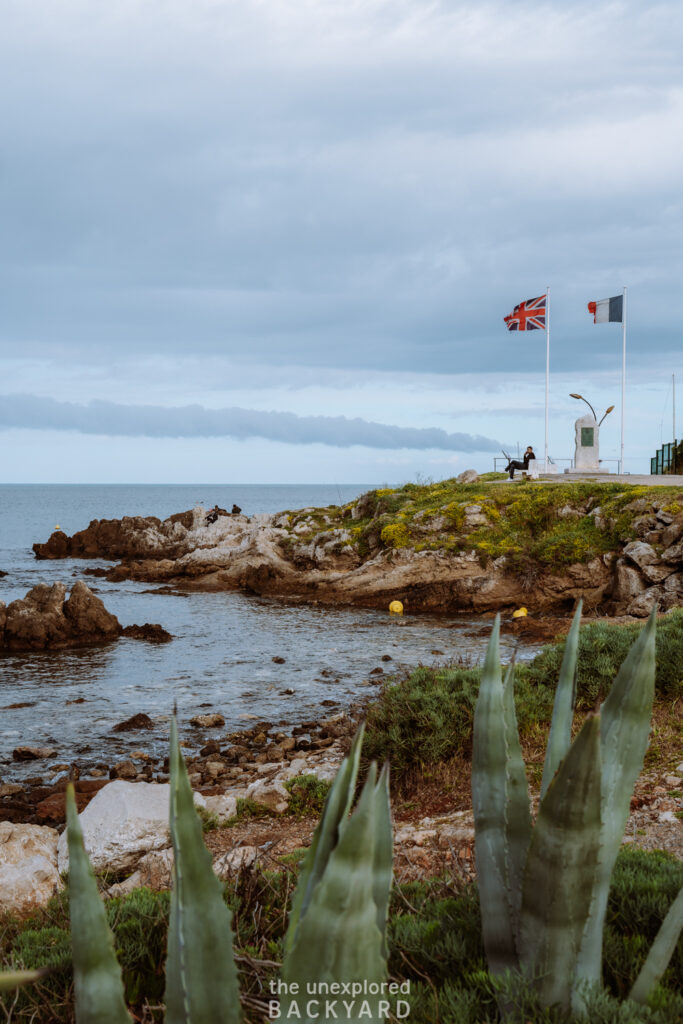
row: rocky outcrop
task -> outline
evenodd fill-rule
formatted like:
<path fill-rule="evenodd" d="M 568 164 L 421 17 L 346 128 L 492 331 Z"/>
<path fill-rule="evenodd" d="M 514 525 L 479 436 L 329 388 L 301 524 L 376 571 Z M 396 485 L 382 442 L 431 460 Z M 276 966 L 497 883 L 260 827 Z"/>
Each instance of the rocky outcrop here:
<path fill-rule="evenodd" d="M 2 911 L 23 914 L 46 905 L 51 897 L 63 886 L 57 866 L 57 846 L 59 835 L 55 829 L 31 824 L 15 824 L 3 820 L 0 824 L 0 907 Z"/>
<path fill-rule="evenodd" d="M 120 636 L 121 628 L 117 618 L 106 610 L 102 601 L 81 581 L 77 581 L 72 588 L 71 594 L 67 599 L 65 585 L 59 582 L 52 585 L 40 584 L 30 590 L 23 599 L 17 600 L 6 606 L 0 602 L 0 649 L 15 650 L 37 650 L 58 648 L 110 641 Z"/>
<path fill-rule="evenodd" d="M 116 617 L 107 611 L 103 603 L 82 580 L 73 584 L 70 596 L 66 598 L 67 588 L 63 583 L 40 584 L 32 588 L 25 597 L 6 605 L 0 601 L 0 651 L 48 650 L 109 642 L 123 636 L 154 641 L 166 641 L 173 638 L 158 624 L 122 627 Z"/>
<path fill-rule="evenodd" d="M 485 546 L 467 548 L 470 535 L 485 536 L 492 510 L 484 501 L 460 502 L 416 513 L 410 523 L 410 543 L 389 543 L 383 526 L 388 506 L 380 491 L 364 495 L 344 510 L 305 509 L 293 514 L 221 517 L 209 525 L 202 507 L 162 521 L 152 518 L 125 518 L 119 521 L 94 521 L 87 530 L 68 539 L 53 534 L 46 545 L 34 545 L 38 557 L 60 557 L 56 551 L 124 560 L 106 573 L 109 578 L 168 583 L 184 589 L 217 590 L 242 589 L 264 595 L 309 602 L 384 607 L 397 598 L 410 611 L 482 613 L 523 605 L 536 613 L 567 613 L 581 596 L 587 610 L 643 616 L 655 602 L 665 610 L 683 601 L 683 512 L 668 512 L 665 500 L 638 498 L 627 507 L 631 532 L 606 555 L 568 565 L 536 564 L 516 573 L 505 556 L 487 558 Z M 583 499 L 576 505 L 565 504 L 556 513 L 560 520 L 577 521 L 590 514 L 597 530 L 613 534 L 622 528 L 596 501 Z M 394 522 L 392 538 L 400 540 L 401 525 Z M 363 544 L 358 544 L 356 530 L 362 530 Z"/>

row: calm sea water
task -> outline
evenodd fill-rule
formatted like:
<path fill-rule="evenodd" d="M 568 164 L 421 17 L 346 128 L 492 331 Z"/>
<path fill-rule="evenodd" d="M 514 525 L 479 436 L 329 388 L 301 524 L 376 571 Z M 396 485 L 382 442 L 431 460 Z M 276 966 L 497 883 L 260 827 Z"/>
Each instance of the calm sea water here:
<path fill-rule="evenodd" d="M 388 672 L 419 663 L 442 662 L 463 653 L 478 661 L 487 642 L 481 621 L 418 615 L 393 618 L 383 611 L 297 606 L 238 593 L 168 595 L 149 585 L 130 582 L 115 583 L 84 577 L 122 624 L 159 622 L 175 636 L 173 642 L 161 646 L 125 639 L 106 646 L 59 652 L 0 655 L 0 775 L 5 781 L 44 772 L 45 764 L 14 764 L 10 754 L 17 745 L 49 745 L 58 751 L 50 764 L 76 761 L 84 767 L 99 762 L 110 763 L 139 748 L 162 757 L 167 748 L 168 716 L 176 700 L 185 737 L 199 743 L 212 733 L 196 734 L 187 723 L 192 715 L 209 709 L 223 713 L 227 728 L 212 735 L 250 725 L 256 719 L 292 725 L 334 713 L 371 692 L 370 671 L 379 665 Z M 248 514 L 347 502 L 370 487 L 366 485 L 180 485 L 0 485 L 0 568 L 9 574 L 0 580 L 0 600 L 10 603 L 39 582 L 63 581 L 68 587 L 89 566 L 112 563 L 78 560 L 36 561 L 30 545 L 47 539 L 57 524 L 69 534 L 86 527 L 91 520 L 136 515 L 166 516 L 198 505 L 230 507 L 234 501 Z M 113 725 L 138 712 L 146 712 L 158 725 L 152 733 L 112 734 Z M 503 641 L 504 654 L 511 653 L 512 641 Z M 519 657 L 531 656 L 536 648 L 517 652 Z M 274 655 L 285 658 L 283 665 L 272 662 Z"/>

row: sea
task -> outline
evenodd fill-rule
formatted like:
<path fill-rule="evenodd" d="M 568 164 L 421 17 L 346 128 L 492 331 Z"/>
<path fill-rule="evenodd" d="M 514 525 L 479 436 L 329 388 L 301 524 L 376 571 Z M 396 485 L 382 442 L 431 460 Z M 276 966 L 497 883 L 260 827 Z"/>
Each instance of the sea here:
<path fill-rule="evenodd" d="M 246 515 L 346 503 L 373 486 L 367 485 L 11 485 L 0 485 L 0 571 L 0 601 L 11 602 L 39 583 L 64 582 L 68 588 L 82 577 L 123 625 L 159 622 L 174 638 L 170 643 L 156 644 L 124 638 L 108 645 L 34 653 L 0 653 L 0 779 L 6 783 L 36 775 L 38 762 L 14 762 L 12 752 L 18 746 L 52 747 L 56 753 L 40 771 L 62 764 L 76 764 L 85 772 L 92 766 L 108 766 L 138 749 L 162 758 L 167 752 L 169 720 L 175 703 L 181 732 L 190 748 L 261 721 L 272 722 L 285 732 L 293 726 L 326 718 L 370 697 L 379 682 L 419 664 L 442 664 L 461 657 L 475 664 L 484 656 L 490 620 L 429 614 L 389 615 L 388 611 L 295 604 L 242 593 L 164 593 L 159 586 L 127 581 L 114 583 L 82 574 L 86 567 L 111 566 L 111 562 L 76 559 L 52 561 L 34 559 L 32 543 L 46 541 L 57 525 L 69 535 L 88 526 L 91 520 L 153 515 L 162 518 L 198 506 L 231 508 L 235 502 Z M 116 734 L 112 727 L 140 711 L 156 723 L 152 731 Z M 226 723 L 223 729 L 198 733 L 188 724 L 192 715 L 220 711 Z M 539 649 L 502 638 L 502 657 L 529 658 Z"/>

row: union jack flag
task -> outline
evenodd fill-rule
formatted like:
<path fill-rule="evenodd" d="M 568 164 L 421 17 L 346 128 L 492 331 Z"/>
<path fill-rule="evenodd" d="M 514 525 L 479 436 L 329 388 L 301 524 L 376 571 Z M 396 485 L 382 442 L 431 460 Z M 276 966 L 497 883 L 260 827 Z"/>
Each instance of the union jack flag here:
<path fill-rule="evenodd" d="M 540 329 L 546 330 L 546 294 L 539 297 L 527 300 L 515 306 L 512 314 L 504 318 L 508 331 L 520 331 Z"/>

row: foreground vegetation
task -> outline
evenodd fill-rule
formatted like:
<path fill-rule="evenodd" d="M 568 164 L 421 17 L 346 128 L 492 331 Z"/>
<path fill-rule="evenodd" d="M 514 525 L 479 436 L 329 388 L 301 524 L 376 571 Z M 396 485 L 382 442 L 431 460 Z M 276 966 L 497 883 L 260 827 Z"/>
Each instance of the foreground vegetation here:
<path fill-rule="evenodd" d="M 585 562 L 618 548 L 635 537 L 634 522 L 650 505 L 675 517 L 683 510 L 683 495 L 677 487 L 650 488 L 620 483 L 581 481 L 536 482 L 518 481 L 505 483 L 505 474 L 485 474 L 474 484 L 459 484 L 455 478 L 433 483 L 409 483 L 399 488 L 376 489 L 343 507 L 291 512 L 286 523 L 292 539 L 304 544 L 321 532 L 347 531 L 339 546 L 354 546 L 362 557 L 382 549 L 442 550 L 456 553 L 474 551 L 483 562 L 505 556 L 507 566 L 518 573 L 557 569 L 576 562 Z"/>
<path fill-rule="evenodd" d="M 389 964 L 391 978 L 411 981 L 409 1024 L 486 1024 L 497 1020 L 495 991 L 486 970 L 477 887 L 443 879 L 394 886 L 390 907 Z M 603 955 L 604 984 L 613 1000 L 623 1000 L 632 986 L 665 913 L 683 882 L 683 865 L 667 855 L 624 848 L 619 855 L 610 891 Z M 232 912 L 245 1022 L 263 1021 L 267 987 L 281 960 L 289 903 L 297 874 L 293 867 L 276 872 L 243 871 L 224 886 L 224 900 Z M 54 972 L 35 985 L 1 997 L 5 1012 L 14 1004 L 12 1020 L 44 1024 L 75 1020 L 67 890 L 53 899 L 48 907 L 23 921 L 8 917 L 0 924 L 0 948 L 3 964 L 30 968 L 50 966 Z M 113 931 L 128 1005 L 148 1020 L 162 1021 L 163 973 L 171 894 L 141 889 L 106 903 L 108 920 Z M 650 1010 L 640 1007 L 623 1008 L 609 998 L 600 999 L 592 1009 L 591 1024 L 611 1024 L 646 1021 L 650 1024 L 668 1024 L 683 1019 L 683 941 L 679 944 Z M 562 1019 L 534 1008 L 533 994 L 521 988 L 515 996 L 530 1022 L 550 1022 Z"/>
<path fill-rule="evenodd" d="M 392 768 L 392 784 L 398 788 L 425 768 L 441 765 L 456 757 L 470 758 L 474 712 L 481 676 L 481 668 L 455 665 L 420 666 L 404 677 L 388 680 L 368 707 L 363 755 L 368 760 L 389 761 Z M 577 709 L 586 711 L 604 698 L 629 649 L 643 627 L 639 624 L 624 625 L 597 623 L 582 627 L 579 636 L 577 683 Z M 531 662 L 517 665 L 515 671 L 515 706 L 522 742 L 533 746 L 541 743 L 550 723 L 557 680 L 565 647 L 565 640 L 547 645 Z M 657 626 L 655 684 L 656 718 L 660 709 L 668 722 L 668 731 L 677 740 L 679 760 L 683 726 L 680 703 L 683 693 L 683 609 L 674 609 L 659 620 Z M 659 749 L 655 738 L 647 755 L 649 764 L 657 757 Z"/>

